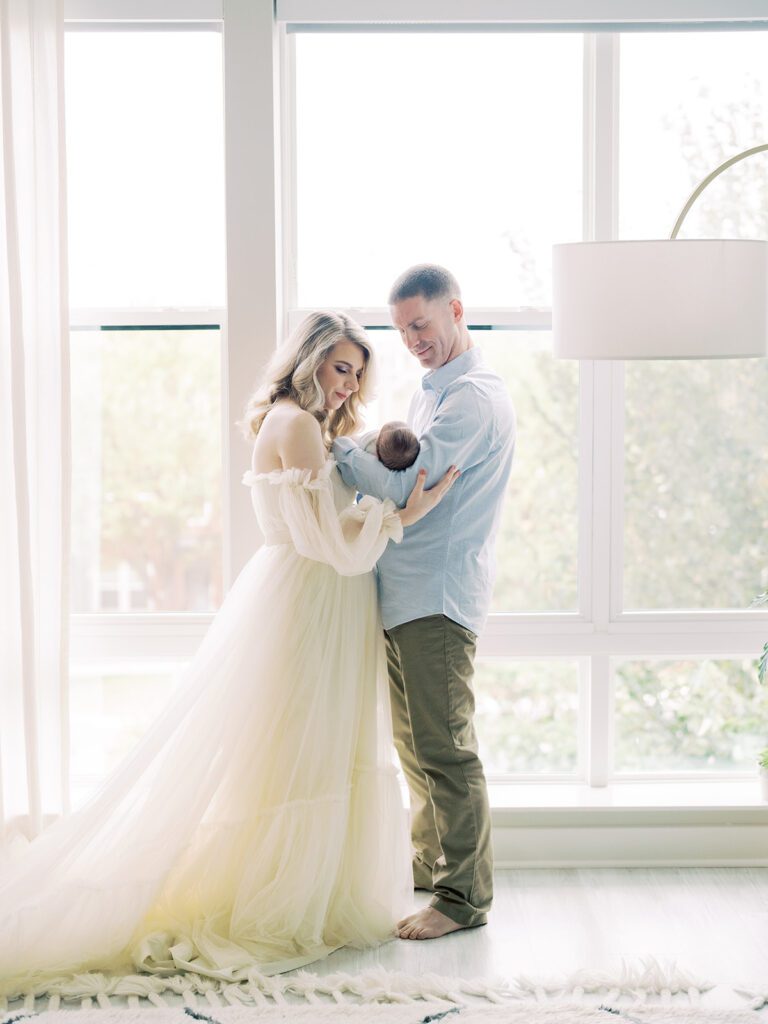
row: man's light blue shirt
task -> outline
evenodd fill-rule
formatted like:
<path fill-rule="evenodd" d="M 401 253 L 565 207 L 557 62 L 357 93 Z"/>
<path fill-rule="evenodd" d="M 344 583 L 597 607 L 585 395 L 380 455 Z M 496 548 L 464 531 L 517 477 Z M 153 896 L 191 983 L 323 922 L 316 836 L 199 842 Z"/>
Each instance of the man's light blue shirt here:
<path fill-rule="evenodd" d="M 462 473 L 439 505 L 417 523 L 405 530 L 401 544 L 389 543 L 377 566 L 382 618 L 385 629 L 429 615 L 442 614 L 479 634 L 488 614 L 495 572 L 494 543 L 514 451 L 515 419 L 512 404 L 502 379 L 485 365 L 481 352 L 475 346 L 423 377 L 421 390 L 413 396 L 407 423 L 420 439 L 421 451 L 415 463 L 405 471 L 391 471 L 349 437 L 337 438 L 332 451 L 346 483 L 379 499 L 389 498 L 403 508 L 422 467 L 427 469 L 426 487 L 432 487 L 452 464 Z"/>

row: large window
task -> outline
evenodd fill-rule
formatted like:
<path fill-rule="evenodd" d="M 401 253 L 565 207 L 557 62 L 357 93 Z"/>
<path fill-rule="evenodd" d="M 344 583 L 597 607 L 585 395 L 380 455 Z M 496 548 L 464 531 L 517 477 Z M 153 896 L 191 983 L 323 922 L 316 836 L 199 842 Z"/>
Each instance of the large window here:
<path fill-rule="evenodd" d="M 176 671 L 189 652 L 154 648 L 151 637 L 182 613 L 210 613 L 218 607 L 223 591 L 222 461 L 222 362 L 225 289 L 222 55 L 220 32 L 181 24 L 178 31 L 122 24 L 103 29 L 73 25 L 67 33 L 65 51 L 71 343 L 72 451 L 73 456 L 71 606 L 74 617 L 71 704 L 73 743 L 72 773 L 76 800 L 84 797 L 140 736 L 171 690 Z"/>
<path fill-rule="evenodd" d="M 768 378 L 767 360 L 627 364 L 625 388 L 625 545 L 624 603 L 630 609 L 746 609 L 755 595 L 768 585 L 767 519 L 760 491 L 768 478 L 768 412 L 765 401 Z M 730 156 L 765 141 L 768 122 L 768 39 L 763 32 L 628 34 L 621 43 L 620 237 L 668 237 L 685 199 L 703 177 Z M 682 228 L 682 237 L 768 238 L 768 153 L 745 160 L 717 178 L 694 205 Z"/>
<path fill-rule="evenodd" d="M 156 663 L 128 661 L 122 662 L 112 657 L 105 663 L 94 662 L 76 668 L 71 677 L 70 713 L 71 721 L 73 803 L 79 804 L 92 794 L 104 777 L 116 768 L 146 732 L 170 695 L 183 664 L 165 660 Z"/>
<path fill-rule="evenodd" d="M 545 36 L 423 34 L 312 34 L 295 38 L 297 305 L 384 306 L 389 283 L 409 263 L 432 260 L 453 268 L 472 306 L 540 306 L 551 302 L 551 243 L 580 239 L 582 208 L 582 36 Z"/>
<path fill-rule="evenodd" d="M 456 31 L 456 27 L 339 32 L 278 24 L 274 41 L 260 5 L 256 32 L 247 20 L 225 35 L 196 22 L 153 31 L 115 19 L 108 31 L 70 31 L 66 42 L 74 433 L 73 664 L 76 734 L 86 738 L 95 714 L 112 723 L 97 745 L 83 740 L 76 769 L 84 791 L 136 739 L 194 651 L 223 594 L 228 576 L 258 543 L 246 497 L 234 495 L 248 455 L 234 434 L 233 380 L 246 388 L 282 333 L 314 307 L 346 308 L 371 331 L 381 372 L 369 423 L 404 416 L 421 372 L 389 325 L 386 298 L 392 279 L 410 263 L 433 259 L 450 267 L 461 281 L 474 341 L 506 382 L 518 413 L 518 441 L 498 542 L 498 571 L 491 618 L 480 642 L 477 677 L 478 732 L 491 778 L 600 784 L 614 780 L 744 778 L 768 732 L 768 709 L 756 687 L 755 666 L 768 616 L 747 606 L 768 583 L 764 495 L 768 476 L 767 361 L 608 364 L 557 362 L 551 351 L 551 245 L 586 238 L 666 237 L 693 186 L 722 159 L 765 139 L 768 120 L 768 32 Z M 768 156 L 731 169 L 694 207 L 683 234 L 768 237 Z M 225 318 L 224 141 L 226 136 L 228 314 Z"/>
<path fill-rule="evenodd" d="M 580 680 L 579 665 L 574 659 L 546 660 L 480 659 L 477 665 L 475 683 L 477 692 L 476 719 L 484 768 L 491 780 L 502 779 L 512 774 L 522 777 L 561 775 L 565 778 L 576 778 L 582 769 L 586 752 L 579 740 L 580 696 Z"/>
<path fill-rule="evenodd" d="M 224 306 L 223 125 L 221 35 L 210 31 L 134 31 L 127 26 L 125 31 L 70 31 L 66 38 L 66 121 L 67 125 L 70 303 L 75 308 L 207 308 Z"/>
<path fill-rule="evenodd" d="M 519 417 L 517 447 L 497 547 L 498 577 L 477 679 L 478 729 L 488 770 L 496 778 L 590 779 L 699 777 L 750 772 L 767 708 L 758 691 L 754 663 L 763 614 L 748 611 L 752 598 L 768 584 L 767 530 L 762 498 L 766 479 L 768 362 L 653 362 L 622 365 L 557 362 L 550 347 L 551 244 L 592 237 L 666 237 L 693 186 L 725 157 L 764 140 L 768 114 L 768 34 L 747 32 L 584 34 L 489 32 L 297 32 L 288 38 L 295 117 L 288 130 L 290 270 L 286 290 L 295 310 L 331 303 L 345 306 L 374 330 L 383 380 L 372 420 L 404 415 L 420 372 L 386 324 L 386 294 L 393 277 L 411 263 L 432 260 L 449 265 L 461 282 L 475 342 L 506 381 Z M 686 226 L 686 235 L 768 236 L 768 157 L 749 168 L 745 163 L 704 198 Z M 684 633 L 670 659 L 670 629 Z"/>
<path fill-rule="evenodd" d="M 74 330 L 72 336 L 73 517 L 72 607 L 75 612 L 204 611 L 217 607 L 221 599 L 221 529 L 220 330 L 124 328 L 101 330 Z"/>
<path fill-rule="evenodd" d="M 764 498 L 768 484 L 768 412 L 765 399 L 768 388 L 768 360 L 653 362 L 627 366 L 626 379 L 624 602 L 629 609 L 747 609 L 754 597 L 768 585 L 768 522 Z"/>
<path fill-rule="evenodd" d="M 625 659 L 616 665 L 616 715 L 617 727 L 615 767 L 619 773 L 664 773 L 699 769 L 750 770 L 758 752 L 765 744 L 765 724 L 768 719 L 768 695 L 755 689 L 753 660 L 676 659 Z"/>
<path fill-rule="evenodd" d="M 667 238 L 689 193 L 712 170 L 732 155 L 766 141 L 768 126 L 768 66 L 766 59 L 768 40 L 764 32 L 735 31 L 688 33 L 629 33 L 622 36 L 620 60 L 620 176 L 619 238 Z M 734 167 L 709 186 L 688 214 L 681 237 L 728 237 L 765 238 L 768 230 L 768 154 L 759 155 Z"/>

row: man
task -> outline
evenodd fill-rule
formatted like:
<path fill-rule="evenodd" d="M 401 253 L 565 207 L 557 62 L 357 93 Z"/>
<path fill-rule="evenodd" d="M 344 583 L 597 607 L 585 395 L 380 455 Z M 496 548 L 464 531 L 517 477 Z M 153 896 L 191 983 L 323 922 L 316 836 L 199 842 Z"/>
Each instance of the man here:
<path fill-rule="evenodd" d="M 386 639 L 395 743 L 410 790 L 414 886 L 434 891 L 429 906 L 399 922 L 400 938 L 425 939 L 485 923 L 492 899 L 492 860 L 490 818 L 486 785 L 474 729 L 473 665 L 477 636 L 487 616 L 494 574 L 493 546 L 514 449 L 515 423 L 511 402 L 501 379 L 485 365 L 468 332 L 458 284 L 450 272 L 434 264 L 421 264 L 406 271 L 393 285 L 389 298 L 391 317 L 406 346 L 427 371 L 411 404 L 407 422 L 421 441 L 418 458 L 408 469 L 392 472 L 348 438 L 336 439 L 333 452 L 345 481 L 362 492 L 404 506 L 421 467 L 427 469 L 426 487 L 434 485 L 452 464 L 462 473 L 438 507 L 405 534 L 401 545 L 390 544 L 378 564 L 379 594 Z"/>

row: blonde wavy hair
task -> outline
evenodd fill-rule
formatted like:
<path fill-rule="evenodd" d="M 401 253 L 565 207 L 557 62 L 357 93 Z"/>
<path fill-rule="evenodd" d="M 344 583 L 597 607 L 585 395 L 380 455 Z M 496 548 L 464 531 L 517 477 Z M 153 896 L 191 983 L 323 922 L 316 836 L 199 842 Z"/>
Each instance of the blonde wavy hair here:
<path fill-rule="evenodd" d="M 353 433 L 361 428 L 360 409 L 371 397 L 374 362 L 373 348 L 362 327 L 345 314 L 320 310 L 307 316 L 271 359 L 265 371 L 262 383 L 248 401 L 243 419 L 239 424 L 248 440 L 253 440 L 257 435 L 267 414 L 277 400 L 289 398 L 316 418 L 321 427 L 325 444 L 329 447 L 336 437 Z M 317 372 L 336 344 L 347 339 L 362 350 L 364 363 L 358 391 L 350 396 L 339 409 L 331 412 L 325 409 L 325 395 L 318 382 Z"/>

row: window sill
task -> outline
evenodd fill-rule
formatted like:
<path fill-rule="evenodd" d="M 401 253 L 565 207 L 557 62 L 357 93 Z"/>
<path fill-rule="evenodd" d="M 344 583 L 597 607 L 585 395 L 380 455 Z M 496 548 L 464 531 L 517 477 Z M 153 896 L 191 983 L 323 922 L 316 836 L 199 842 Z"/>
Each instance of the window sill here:
<path fill-rule="evenodd" d="M 583 783 L 489 783 L 489 796 L 495 825 L 517 826 L 527 823 L 541 825 L 639 825 L 731 823 L 768 825 L 768 803 L 763 802 L 758 777 L 731 780 L 637 781 L 616 782 L 601 788 L 590 787 Z"/>

